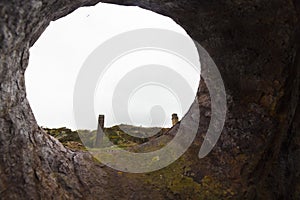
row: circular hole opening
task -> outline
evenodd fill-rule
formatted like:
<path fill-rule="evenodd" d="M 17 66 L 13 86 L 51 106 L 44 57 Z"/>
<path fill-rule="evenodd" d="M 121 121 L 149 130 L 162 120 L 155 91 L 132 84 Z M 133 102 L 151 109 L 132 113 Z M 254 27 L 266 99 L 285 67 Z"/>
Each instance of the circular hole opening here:
<path fill-rule="evenodd" d="M 51 23 L 39 39 L 30 50 L 30 62 L 25 74 L 27 95 L 34 114 L 39 125 L 46 127 L 67 127 L 73 129 L 85 129 L 94 130 L 98 127 L 94 122 L 82 127 L 77 127 L 74 119 L 73 106 L 73 94 L 78 74 L 88 56 L 100 45 L 111 38 L 122 33 L 138 29 L 149 28 L 167 29 L 184 35 L 189 38 L 185 30 L 169 18 L 141 8 L 100 3 L 94 6 L 80 8 L 63 18 Z M 94 96 L 94 111 L 95 119 L 101 114 L 105 115 L 105 127 L 110 127 L 115 125 L 124 124 L 147 127 L 172 127 L 172 114 L 177 113 L 179 119 L 183 117 L 194 100 L 200 80 L 200 74 L 195 73 L 187 61 L 172 53 L 150 49 L 145 49 L 128 53 L 111 64 L 105 75 L 98 79 Z M 131 88 L 128 96 L 126 110 L 129 114 L 129 120 L 121 117 L 124 107 L 112 107 L 113 99 L 122 98 L 121 94 L 115 95 L 114 91 L 122 79 L 127 76 L 132 79 L 131 73 L 146 65 L 163 66 L 166 73 L 164 78 L 179 81 L 170 75 L 171 71 L 181 75 L 182 79 L 192 90 L 183 102 L 178 96 L 178 92 L 186 89 L 181 83 L 175 84 L 176 88 L 171 88 L 165 85 L 150 81 Z M 140 78 L 139 73 L 135 72 L 135 77 Z M 196 47 L 194 47 L 194 53 L 198 56 Z M 148 70 L 140 70 L 141 75 Z"/>

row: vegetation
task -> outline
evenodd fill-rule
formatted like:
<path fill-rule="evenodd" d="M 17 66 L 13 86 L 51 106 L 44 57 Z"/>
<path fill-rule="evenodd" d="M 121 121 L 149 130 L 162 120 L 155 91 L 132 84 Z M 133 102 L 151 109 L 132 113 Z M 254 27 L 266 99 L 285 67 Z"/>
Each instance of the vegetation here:
<path fill-rule="evenodd" d="M 194 165 L 193 160 L 183 155 L 181 158 L 169 166 L 158 171 L 144 174 L 135 174 L 118 172 L 118 175 L 123 177 L 127 180 L 136 180 L 143 184 L 152 186 L 161 192 L 170 195 L 168 198 L 173 199 L 206 199 L 210 200 L 219 199 L 231 199 L 235 194 L 232 190 L 227 187 L 217 179 L 211 176 L 207 175 L 200 178 L 196 176 L 191 168 Z M 169 130 L 167 129 L 149 128 L 126 125 L 121 125 L 103 129 L 106 135 L 107 135 L 110 141 L 122 148 L 129 148 L 132 150 L 136 150 L 145 152 L 154 150 L 163 146 L 168 142 L 169 138 L 163 134 Z M 75 150 L 86 150 L 82 143 L 81 139 L 85 141 L 85 144 L 92 145 L 96 138 L 97 131 L 81 130 L 73 131 L 64 127 L 62 128 L 54 129 L 44 128 L 45 131 L 60 141 L 68 148 Z M 135 133 L 135 136 L 139 134 L 144 136 L 157 130 L 157 134 L 149 138 L 140 138 L 131 136 L 130 133 Z M 155 139 L 160 136 L 160 141 Z M 94 162 L 99 162 L 96 158 Z"/>
<path fill-rule="evenodd" d="M 142 144 L 160 136 L 169 130 L 167 128 L 149 127 L 151 128 L 143 127 L 139 127 L 128 125 L 120 124 L 122 125 L 104 128 L 104 132 L 110 141 L 115 145 L 117 145 L 122 148 L 133 147 L 137 145 Z M 71 149 L 76 150 L 87 150 L 84 146 L 88 147 L 92 147 L 96 139 L 97 131 L 95 130 L 92 131 L 88 130 L 81 130 L 73 131 L 65 127 L 60 128 L 56 128 L 52 129 L 48 128 L 43 128 L 47 133 L 56 138 L 65 146 Z M 135 137 L 131 135 L 137 135 L 140 137 Z"/>

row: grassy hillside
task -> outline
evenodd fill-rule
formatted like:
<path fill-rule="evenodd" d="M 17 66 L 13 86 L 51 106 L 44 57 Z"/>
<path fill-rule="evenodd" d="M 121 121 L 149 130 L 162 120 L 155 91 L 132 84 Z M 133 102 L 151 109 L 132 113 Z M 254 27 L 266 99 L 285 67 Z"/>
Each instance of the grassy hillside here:
<path fill-rule="evenodd" d="M 121 124 L 121 125 L 111 127 L 107 128 L 104 128 L 104 132 L 109 139 L 113 144 L 124 148 L 131 147 L 142 144 L 160 136 L 169 130 L 168 128 L 149 127 L 138 127 L 130 125 Z M 56 138 L 65 146 L 71 149 L 76 150 L 85 150 L 85 146 L 92 147 L 95 141 L 97 132 L 96 130 L 81 130 L 73 131 L 65 127 L 59 128 L 52 128 L 54 129 L 47 128 L 43 128 L 47 133 Z M 137 135 L 139 137 L 133 137 Z M 84 141 L 84 146 L 82 141 Z"/>

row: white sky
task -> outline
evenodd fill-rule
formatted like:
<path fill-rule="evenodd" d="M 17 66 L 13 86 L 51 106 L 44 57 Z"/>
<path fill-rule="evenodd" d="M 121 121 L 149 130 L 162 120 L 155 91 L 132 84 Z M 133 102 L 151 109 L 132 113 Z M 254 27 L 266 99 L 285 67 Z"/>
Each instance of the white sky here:
<path fill-rule="evenodd" d="M 65 126 L 76 130 L 77 128 L 74 122 L 73 111 L 73 91 L 77 75 L 84 61 L 91 52 L 102 43 L 115 35 L 131 30 L 142 28 L 159 28 L 171 30 L 184 34 L 186 34 L 184 30 L 171 19 L 155 13 L 136 7 L 127 7 L 100 3 L 95 6 L 81 8 L 63 18 L 51 23 L 50 25 L 35 44 L 30 50 L 30 62 L 25 74 L 26 82 L 27 95 L 33 111 L 39 125 L 47 127 L 60 127 Z M 94 100 L 105 99 L 99 104 L 95 103 L 94 108 L 96 114 L 105 114 L 106 118 L 105 126 L 111 126 L 116 124 L 125 123 L 146 126 L 171 126 L 171 113 L 178 113 L 180 119 L 187 110 L 194 99 L 194 95 L 190 97 L 189 105 L 181 105 L 173 93 L 157 85 L 147 86 L 143 87 L 132 94 L 132 98 L 128 100 L 128 111 L 131 118 L 131 122 L 118 121 L 110 108 L 112 92 L 113 88 L 122 77 L 131 70 L 130 67 L 123 67 L 122 70 L 116 70 L 120 65 L 124 66 L 135 66 L 152 63 L 153 57 L 159 57 L 160 62 L 154 64 L 162 64 L 168 66 L 172 65 L 178 73 L 182 74 L 187 79 L 195 94 L 197 89 L 200 77 L 192 70 L 188 70 L 189 66 L 185 67 L 186 63 L 176 57 L 162 53 L 147 51 L 131 54 L 118 60 L 98 85 Z M 164 110 L 165 114 L 158 109 L 154 109 L 154 114 L 159 116 L 150 116 L 151 107 L 157 108 L 159 104 Z M 95 127 L 79 127 L 89 129 L 96 129 L 96 124 Z M 157 98 L 150 98 L 154 96 Z"/>

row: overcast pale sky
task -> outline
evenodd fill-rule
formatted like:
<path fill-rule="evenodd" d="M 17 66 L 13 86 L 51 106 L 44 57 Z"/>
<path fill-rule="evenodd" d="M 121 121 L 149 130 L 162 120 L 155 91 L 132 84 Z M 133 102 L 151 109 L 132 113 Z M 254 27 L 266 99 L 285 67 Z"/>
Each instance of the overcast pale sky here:
<path fill-rule="evenodd" d="M 159 28 L 171 30 L 184 34 L 186 34 L 182 28 L 169 18 L 137 7 L 128 7 L 100 3 L 95 6 L 80 8 L 71 14 L 52 23 L 30 50 L 30 61 L 25 75 L 27 95 L 33 111 L 39 125 L 46 127 L 60 127 L 65 126 L 73 129 L 77 129 L 73 115 L 73 94 L 76 78 L 82 65 L 90 53 L 99 45 L 113 36 L 128 31 L 141 28 Z M 169 55 L 164 52 L 148 51 L 141 51 L 136 53 L 130 54 L 118 60 L 112 68 L 97 87 L 94 106 L 95 114 L 105 114 L 106 118 L 105 126 L 111 126 L 116 124 L 125 123 L 146 126 L 160 126 L 171 127 L 171 113 L 178 113 L 180 118 L 184 115 L 194 99 L 194 95 L 190 95 L 188 103 L 182 104 L 171 91 L 159 85 L 148 85 L 137 90 L 133 93 L 128 101 L 128 112 L 130 113 L 131 121 L 118 121 L 112 112 L 110 107 L 111 103 L 112 90 L 123 76 L 131 70 L 133 70 L 129 67 L 148 64 L 159 64 L 171 66 L 187 80 L 193 90 L 194 94 L 196 93 L 200 77 L 181 60 L 173 55 Z M 160 62 L 153 63 L 153 57 L 158 58 Z M 93 127 L 79 127 L 89 129 L 96 129 L 96 125 Z M 122 70 L 117 67 L 122 65 Z M 100 98 L 102 103 L 97 103 Z"/>

